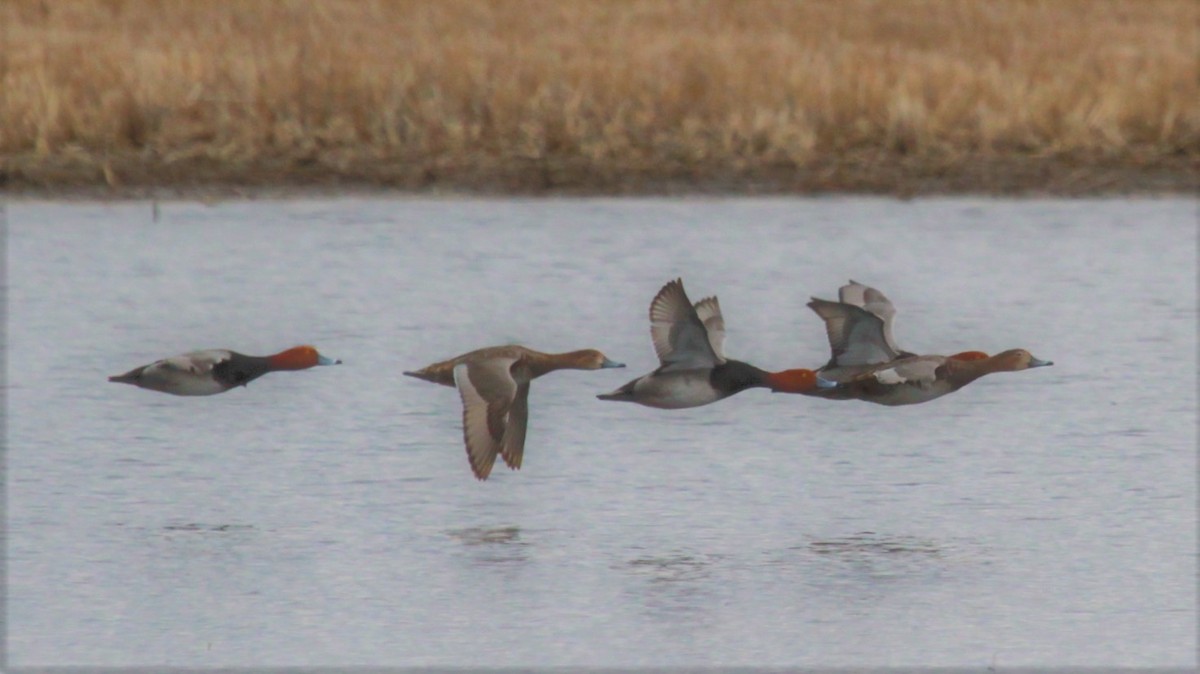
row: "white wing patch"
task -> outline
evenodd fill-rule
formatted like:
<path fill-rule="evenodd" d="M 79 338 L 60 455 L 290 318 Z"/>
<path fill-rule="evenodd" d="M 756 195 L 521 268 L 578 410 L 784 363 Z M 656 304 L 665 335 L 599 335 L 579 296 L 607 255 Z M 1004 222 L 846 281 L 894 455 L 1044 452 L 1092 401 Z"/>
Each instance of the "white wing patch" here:
<path fill-rule="evenodd" d="M 908 380 L 895 369 L 891 369 L 881 370 L 875 373 L 876 380 L 884 384 L 894 385 L 906 383 Z"/>
<path fill-rule="evenodd" d="M 924 388 L 933 385 L 937 379 L 937 369 L 945 360 L 940 357 L 925 356 L 897 361 L 895 365 L 876 371 L 873 375 L 875 379 L 881 383 L 890 385 L 903 384 L 913 384 Z"/>
<path fill-rule="evenodd" d="M 154 366 L 164 369 L 201 376 L 209 374 L 215 365 L 230 359 L 233 355 L 227 350 L 215 349 L 193 352 L 168 358 L 156 362 Z"/>
<path fill-rule="evenodd" d="M 146 367 L 142 374 L 138 385 L 144 388 L 185 396 L 212 395 L 226 391 L 225 385 L 215 380 L 212 376 L 214 366 L 231 358 L 232 354 L 227 350 L 206 350 L 181 355 L 159 360 Z"/>

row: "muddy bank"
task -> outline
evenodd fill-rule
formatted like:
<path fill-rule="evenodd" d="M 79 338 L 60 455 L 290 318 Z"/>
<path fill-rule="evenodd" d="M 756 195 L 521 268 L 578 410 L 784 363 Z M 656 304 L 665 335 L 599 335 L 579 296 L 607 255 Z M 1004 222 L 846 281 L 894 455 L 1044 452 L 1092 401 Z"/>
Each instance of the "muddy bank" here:
<path fill-rule="evenodd" d="M 811 163 L 804 165 L 604 165 L 567 161 L 483 161 L 466 164 L 388 160 L 283 159 L 237 164 L 200 159 L 163 163 L 136 157 L 114 157 L 104 162 L 44 158 L 6 161 L 0 168 L 0 194 L 9 197 L 54 198 L 234 198 L 320 194 L 395 192 L 399 193 L 546 196 L 657 195 L 730 195 L 859 193 L 901 196 L 968 194 L 1007 196 L 1068 196 L 1194 194 L 1200 184 L 1200 159 L 1191 157 L 1161 158 L 1139 162 L 1123 159 L 1085 158 L 987 157 L 949 161 L 910 158 L 859 156 Z"/>

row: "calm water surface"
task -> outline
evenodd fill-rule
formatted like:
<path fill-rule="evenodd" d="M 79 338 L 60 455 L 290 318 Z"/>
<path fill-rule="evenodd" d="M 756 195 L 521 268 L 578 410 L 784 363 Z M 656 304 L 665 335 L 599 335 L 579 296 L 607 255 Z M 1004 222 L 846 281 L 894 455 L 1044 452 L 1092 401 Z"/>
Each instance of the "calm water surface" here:
<path fill-rule="evenodd" d="M 1035 201 L 833 199 L 803 200 L 347 200 L 163 204 L 156 223 L 146 203 L 96 204 L 16 203 L 7 206 L 7 634 L 12 665 L 698 665 L 1193 666 L 1196 652 L 1196 202 L 1187 199 Z M 672 412 L 598 401 L 593 397 L 655 367 L 646 318 L 647 303 L 665 281 L 681 275 L 693 299 L 719 293 L 728 326 L 727 353 L 770 369 L 821 365 L 828 357 L 822 324 L 804 305 L 810 295 L 831 297 L 849 277 L 882 288 L 898 307 L 897 340 L 927 354 L 1026 347 L 1055 367 L 993 376 L 927 405 L 893 408 L 750 391 L 710 407 Z M 534 382 L 525 468 L 476 483 L 464 459 L 458 394 L 399 374 L 480 346 L 514 341 L 551 352 L 596 346 L 629 369 L 556 373 Z M 266 353 L 309 342 L 346 364 L 268 377 L 212 398 L 178 398 L 107 383 L 105 377 L 183 350 L 216 347 Z"/>

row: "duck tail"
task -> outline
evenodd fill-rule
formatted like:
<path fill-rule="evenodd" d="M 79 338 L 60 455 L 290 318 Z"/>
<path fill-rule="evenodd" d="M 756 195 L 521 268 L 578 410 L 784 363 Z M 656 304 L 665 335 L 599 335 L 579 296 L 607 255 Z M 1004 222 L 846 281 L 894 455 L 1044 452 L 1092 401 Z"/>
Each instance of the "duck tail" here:
<path fill-rule="evenodd" d="M 632 401 L 634 398 L 634 389 L 638 379 L 629 382 L 623 386 L 609 393 L 596 395 L 598 399 L 608 401 Z"/>
<path fill-rule="evenodd" d="M 117 383 L 123 383 L 137 385 L 139 379 L 145 368 L 144 367 L 140 367 L 123 374 L 110 376 L 109 376 L 107 381 Z"/>
<path fill-rule="evenodd" d="M 451 387 L 455 386 L 453 375 L 453 362 L 447 361 L 448 362 L 437 363 L 415 371 L 403 371 L 404 375 L 430 382 Z"/>

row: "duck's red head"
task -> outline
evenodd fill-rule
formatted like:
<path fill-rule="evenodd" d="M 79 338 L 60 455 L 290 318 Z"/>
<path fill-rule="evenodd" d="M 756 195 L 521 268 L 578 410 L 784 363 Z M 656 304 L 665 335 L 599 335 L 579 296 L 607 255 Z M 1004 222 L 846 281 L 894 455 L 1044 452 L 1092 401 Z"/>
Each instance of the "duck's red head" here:
<path fill-rule="evenodd" d="M 321 355 L 314 346 L 303 345 L 291 348 L 269 357 L 270 365 L 277 370 L 298 370 L 307 369 L 319 365 L 329 365 L 340 363 L 340 360 L 334 360 Z"/>
<path fill-rule="evenodd" d="M 819 380 L 816 372 L 809 369 L 792 369 L 779 372 L 769 373 L 767 377 L 767 383 L 772 392 L 797 393 L 804 393 L 813 391 L 819 388 Z"/>

